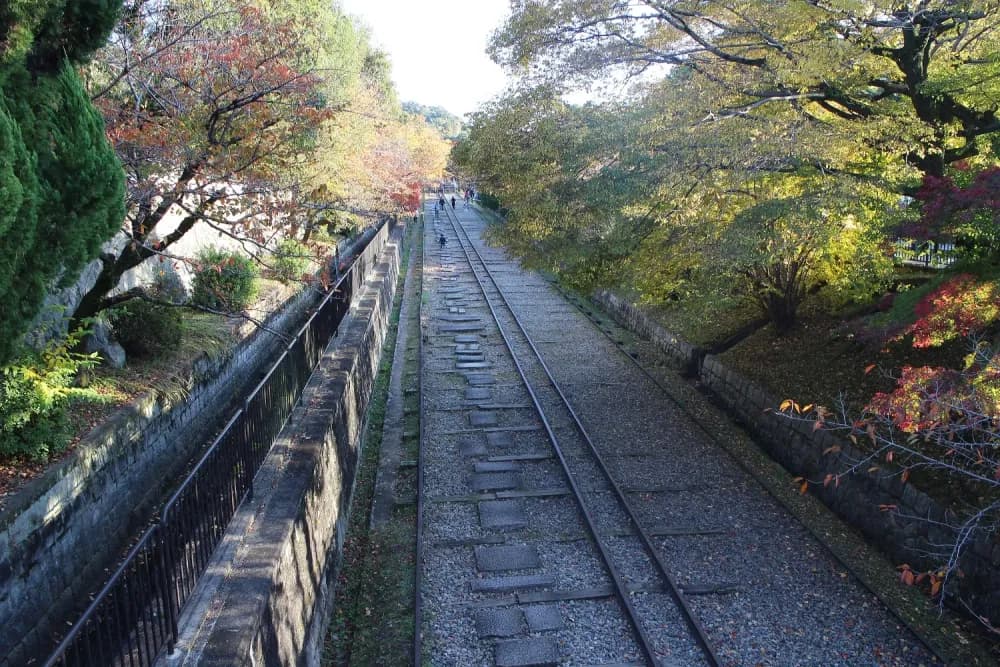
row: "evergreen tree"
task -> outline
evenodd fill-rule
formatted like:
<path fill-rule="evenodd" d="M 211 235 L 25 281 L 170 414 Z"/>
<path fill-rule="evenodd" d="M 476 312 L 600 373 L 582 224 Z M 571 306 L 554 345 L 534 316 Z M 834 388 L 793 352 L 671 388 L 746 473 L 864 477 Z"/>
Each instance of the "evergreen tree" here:
<path fill-rule="evenodd" d="M 50 286 L 58 277 L 63 285 L 72 282 L 86 262 L 96 256 L 102 243 L 114 233 L 124 217 L 124 180 L 121 168 L 105 136 L 103 122 L 83 89 L 73 67 L 100 46 L 113 25 L 121 0 L 51 0 L 34 2 L 12 2 L 0 11 L 0 300 L 4 305 L 0 319 L 0 364 L 9 360 L 38 310 Z"/>

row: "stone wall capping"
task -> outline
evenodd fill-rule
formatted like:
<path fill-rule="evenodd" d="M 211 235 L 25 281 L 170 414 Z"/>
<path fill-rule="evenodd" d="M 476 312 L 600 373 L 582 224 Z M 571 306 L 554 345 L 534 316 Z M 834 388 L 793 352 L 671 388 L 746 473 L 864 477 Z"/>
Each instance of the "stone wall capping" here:
<path fill-rule="evenodd" d="M 338 573 L 365 414 L 376 376 L 400 268 L 399 238 L 390 242 L 362 298 L 327 351 L 303 392 L 303 401 L 278 437 L 282 447 L 271 452 L 257 476 L 270 480 L 239 513 L 253 517 L 253 521 L 234 520 L 226 536 L 240 545 L 225 577 L 204 577 L 193 597 L 202 603 L 182 616 L 178 654 L 166 664 L 195 664 L 212 667 L 254 664 L 318 664 Z"/>

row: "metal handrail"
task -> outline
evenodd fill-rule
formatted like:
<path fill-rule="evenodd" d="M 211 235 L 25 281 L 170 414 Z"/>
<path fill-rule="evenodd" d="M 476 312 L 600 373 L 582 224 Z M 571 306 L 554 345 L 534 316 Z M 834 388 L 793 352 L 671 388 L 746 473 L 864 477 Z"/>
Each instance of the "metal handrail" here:
<path fill-rule="evenodd" d="M 385 240 L 396 224 L 390 219 L 366 240 L 364 248 L 324 296 L 317 307 L 212 442 L 162 508 L 155 522 L 148 528 L 44 664 L 48 667 L 63 665 L 148 667 L 165 647 L 172 652 L 178 636 L 178 617 L 240 503 L 253 492 L 253 480 L 327 345 L 347 313 L 352 296 L 381 248 L 370 242 L 380 236 Z"/>
<path fill-rule="evenodd" d="M 893 259 L 898 263 L 923 267 L 933 269 L 947 269 L 956 263 L 960 258 L 960 251 L 951 243 L 926 242 L 903 238 L 897 238 L 892 242 L 893 248 Z"/>
<path fill-rule="evenodd" d="M 160 520 L 163 524 L 169 522 L 169 513 L 173 506 L 184 491 L 194 478 L 194 472 L 202 467 L 217 447 L 222 438 L 227 435 L 231 428 L 244 413 L 242 407 L 232 416 L 220 434 L 214 439 L 212 443 L 189 474 L 166 503 L 161 511 Z"/>

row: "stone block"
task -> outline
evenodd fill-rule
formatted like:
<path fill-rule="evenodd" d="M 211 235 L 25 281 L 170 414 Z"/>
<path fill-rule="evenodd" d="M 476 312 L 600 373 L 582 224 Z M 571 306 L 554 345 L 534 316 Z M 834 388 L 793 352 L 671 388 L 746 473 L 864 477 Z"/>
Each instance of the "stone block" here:
<path fill-rule="evenodd" d="M 473 411 L 469 413 L 470 425 L 474 427 L 482 427 L 495 426 L 498 422 L 498 418 L 496 413 L 491 411 Z"/>
<path fill-rule="evenodd" d="M 466 400 L 479 401 L 488 401 L 492 399 L 492 390 L 487 387 L 471 387 L 466 389 L 465 396 Z"/>
<path fill-rule="evenodd" d="M 507 472 L 498 472 L 496 473 L 479 473 L 473 474 L 470 485 L 473 490 L 477 492 L 517 489 L 521 487 L 521 479 L 519 474 Z"/>
<path fill-rule="evenodd" d="M 485 327 L 481 324 L 469 323 L 452 323 L 450 324 L 442 325 L 439 330 L 443 333 L 466 333 L 483 331 Z"/>
<path fill-rule="evenodd" d="M 488 361 L 464 361 L 460 360 L 455 362 L 455 368 L 459 370 L 478 370 L 491 368 L 493 364 Z"/>
<path fill-rule="evenodd" d="M 470 385 L 475 386 L 487 386 L 495 384 L 495 379 L 493 375 L 489 373 L 467 373 L 466 377 Z"/>
<path fill-rule="evenodd" d="M 911 484 L 907 484 L 902 486 L 900 497 L 903 505 L 910 513 L 921 517 L 925 516 L 929 510 L 931 501 L 929 497 Z"/>
<path fill-rule="evenodd" d="M 493 529 L 506 530 L 519 529 L 528 526 L 528 519 L 522 503 L 517 500 L 499 500 L 495 501 L 482 501 L 477 504 L 480 518 L 480 525 L 485 529 Z"/>
<path fill-rule="evenodd" d="M 540 632 L 558 630 L 565 628 L 565 624 L 558 607 L 554 605 L 536 605 L 525 607 L 523 611 L 525 619 L 531 632 Z"/>
<path fill-rule="evenodd" d="M 494 571 L 536 569 L 542 566 L 536 548 L 527 545 L 505 545 L 501 546 L 484 546 L 476 547 L 474 552 L 478 571 Z"/>
<path fill-rule="evenodd" d="M 526 627 L 524 615 L 519 608 L 489 608 L 476 610 L 474 618 L 477 634 L 481 639 L 492 637 L 506 638 L 525 633 Z"/>
<path fill-rule="evenodd" d="M 474 439 L 467 439 L 459 443 L 459 449 L 461 454 L 466 457 L 485 456 L 487 452 L 485 445 L 478 437 Z"/>
<path fill-rule="evenodd" d="M 513 437 L 511 433 L 507 431 L 494 431 L 486 434 L 487 444 L 491 447 L 509 447 L 513 446 Z"/>

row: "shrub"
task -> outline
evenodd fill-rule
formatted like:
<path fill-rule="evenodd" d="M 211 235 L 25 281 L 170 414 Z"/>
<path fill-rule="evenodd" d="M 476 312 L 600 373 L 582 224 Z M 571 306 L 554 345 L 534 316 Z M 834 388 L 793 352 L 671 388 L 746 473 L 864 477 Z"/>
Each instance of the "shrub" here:
<path fill-rule="evenodd" d="M 278 245 L 274 253 L 272 263 L 272 270 L 274 277 L 284 283 L 299 279 L 307 271 L 311 255 L 307 247 L 295 239 L 288 238 L 282 240 Z"/>
<path fill-rule="evenodd" d="M 195 304 L 206 308 L 228 312 L 236 312 L 245 309 L 256 296 L 258 269 L 251 259 L 238 253 L 213 248 L 209 248 L 199 253 L 197 260 L 200 268 L 194 273 L 192 300 Z"/>
<path fill-rule="evenodd" d="M 108 316 L 115 338 L 132 358 L 155 358 L 178 346 L 183 336 L 183 323 L 179 309 L 138 299 L 134 299 L 110 311 Z"/>
<path fill-rule="evenodd" d="M 496 211 L 500 210 L 500 202 L 498 198 L 491 194 L 483 192 L 478 193 L 478 200 L 480 204 L 489 209 Z"/>
<path fill-rule="evenodd" d="M 155 270 L 151 287 L 151 292 L 155 298 L 175 304 L 182 304 L 188 301 L 189 296 L 187 287 L 174 269 L 168 265 L 160 265 Z"/>
<path fill-rule="evenodd" d="M 921 299 L 915 306 L 916 320 L 906 332 L 913 334 L 913 347 L 918 348 L 935 347 L 955 338 L 975 336 L 1000 317 L 1000 292 L 993 282 L 980 282 L 968 274 L 961 274 L 944 282 Z"/>
<path fill-rule="evenodd" d="M 68 441 L 68 423 L 65 412 L 67 401 L 76 390 L 70 386 L 78 370 L 98 364 L 97 353 L 79 354 L 68 351 L 79 343 L 84 331 L 77 331 L 62 342 L 52 341 L 41 353 L 33 352 L 19 357 L 12 363 L 0 369 L 0 456 L 22 455 L 37 460 L 64 449 Z"/>

